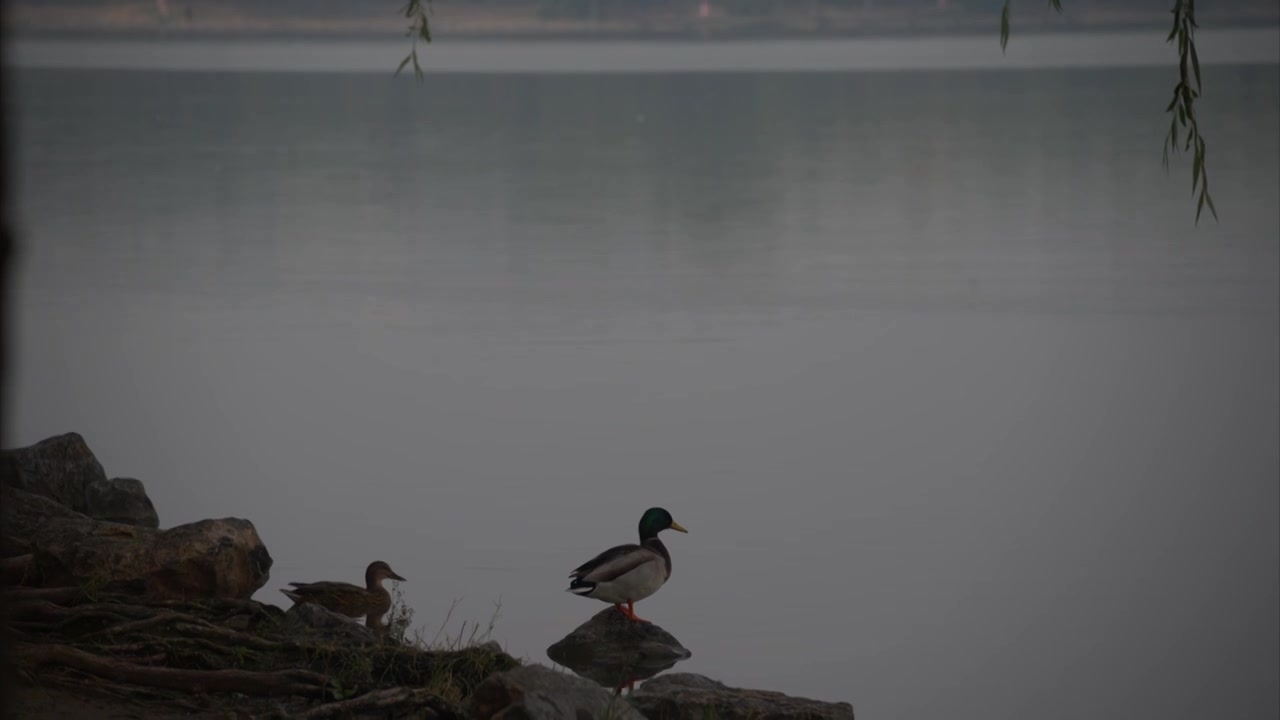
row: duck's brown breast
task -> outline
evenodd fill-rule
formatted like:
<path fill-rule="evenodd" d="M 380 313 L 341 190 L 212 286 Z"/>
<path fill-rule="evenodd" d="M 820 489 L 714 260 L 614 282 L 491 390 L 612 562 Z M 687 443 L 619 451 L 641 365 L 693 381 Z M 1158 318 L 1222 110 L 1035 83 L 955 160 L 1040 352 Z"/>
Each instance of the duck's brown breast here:
<path fill-rule="evenodd" d="M 383 588 L 379 588 L 376 590 L 370 591 L 366 612 L 371 615 L 375 614 L 380 617 L 388 612 L 391 608 L 392 600 L 389 591 Z"/>

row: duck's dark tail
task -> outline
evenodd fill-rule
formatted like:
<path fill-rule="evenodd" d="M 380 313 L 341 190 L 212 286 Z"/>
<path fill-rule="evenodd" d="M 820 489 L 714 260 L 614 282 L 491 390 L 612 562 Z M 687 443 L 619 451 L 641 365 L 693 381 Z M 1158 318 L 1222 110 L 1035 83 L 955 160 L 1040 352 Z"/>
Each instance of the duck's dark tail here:
<path fill-rule="evenodd" d="M 585 581 L 576 577 L 566 590 L 578 595 L 587 596 L 596 590 L 596 583 Z"/>

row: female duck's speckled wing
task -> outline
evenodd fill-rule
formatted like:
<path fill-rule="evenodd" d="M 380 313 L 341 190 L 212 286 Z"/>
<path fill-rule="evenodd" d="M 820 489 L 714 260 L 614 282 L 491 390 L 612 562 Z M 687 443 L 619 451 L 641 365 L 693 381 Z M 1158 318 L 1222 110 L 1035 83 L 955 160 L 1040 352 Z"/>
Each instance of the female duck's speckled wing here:
<path fill-rule="evenodd" d="M 296 592 L 317 595 L 348 594 L 353 593 L 362 594 L 366 592 L 365 588 L 349 583 L 333 581 L 320 581 L 307 583 L 292 582 L 288 584 L 294 588 Z"/>
<path fill-rule="evenodd" d="M 587 583 L 599 583 L 611 581 L 646 563 L 659 561 L 663 558 L 655 552 L 638 544 L 627 544 L 614 547 L 603 552 L 574 570 L 568 577 Z"/>
<path fill-rule="evenodd" d="M 335 612 L 354 617 L 374 609 L 377 604 L 389 604 L 389 602 L 377 603 L 378 600 L 389 600 L 358 586 L 348 583 L 332 581 L 321 581 L 309 583 L 290 583 L 291 589 L 284 589 L 280 591 L 296 603 L 313 603 Z"/>

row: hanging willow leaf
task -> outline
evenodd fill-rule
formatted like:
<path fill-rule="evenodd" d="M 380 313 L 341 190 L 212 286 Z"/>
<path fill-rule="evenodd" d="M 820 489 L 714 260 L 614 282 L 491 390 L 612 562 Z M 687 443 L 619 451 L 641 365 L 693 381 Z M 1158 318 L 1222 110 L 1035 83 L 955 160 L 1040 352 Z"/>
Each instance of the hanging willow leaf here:
<path fill-rule="evenodd" d="M 1010 0 L 1005 0 L 1002 11 L 1001 18 L 1001 33 L 1000 40 L 1002 53 L 1006 51 L 1010 32 Z"/>
<path fill-rule="evenodd" d="M 1192 174 L 1193 178 L 1193 194 L 1197 189 L 1200 178 L 1200 172 L 1203 162 L 1203 155 L 1198 149 L 1193 160 L 1193 170 Z"/>
<path fill-rule="evenodd" d="M 1194 45 L 1190 45 L 1190 55 L 1195 78 L 1197 91 L 1202 90 L 1201 73 L 1199 59 Z"/>

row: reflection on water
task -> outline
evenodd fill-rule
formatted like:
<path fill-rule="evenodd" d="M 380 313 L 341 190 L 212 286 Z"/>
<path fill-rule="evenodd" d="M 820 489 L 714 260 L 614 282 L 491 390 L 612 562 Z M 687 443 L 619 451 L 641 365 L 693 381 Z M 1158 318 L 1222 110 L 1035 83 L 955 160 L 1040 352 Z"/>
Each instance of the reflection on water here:
<path fill-rule="evenodd" d="M 620 694 L 623 689 L 632 690 L 636 683 L 650 678 L 691 657 L 692 653 L 667 631 L 652 622 L 629 620 L 620 612 L 610 606 L 546 649 L 548 658 L 580 675 Z"/>

